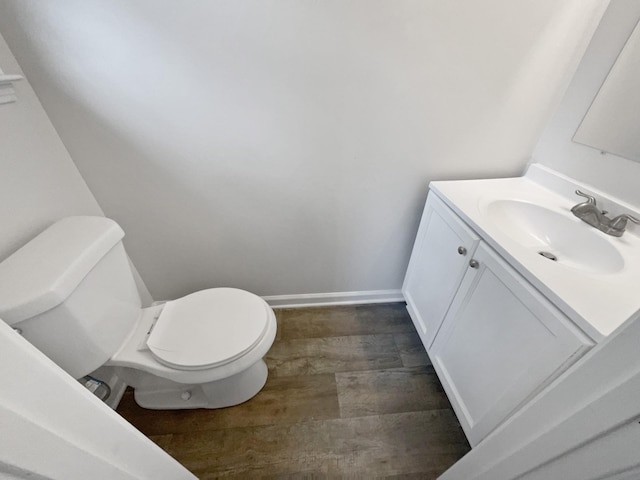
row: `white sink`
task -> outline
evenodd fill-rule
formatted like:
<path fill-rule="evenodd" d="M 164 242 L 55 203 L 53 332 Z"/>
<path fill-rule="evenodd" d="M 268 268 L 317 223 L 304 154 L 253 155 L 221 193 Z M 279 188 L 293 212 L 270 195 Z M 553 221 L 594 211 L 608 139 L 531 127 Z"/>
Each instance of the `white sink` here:
<path fill-rule="evenodd" d="M 616 273 L 624 268 L 624 258 L 613 244 L 607 239 L 606 235 L 576 218 L 568 211 L 556 211 L 541 205 L 520 200 L 506 199 L 496 199 L 485 204 L 482 209 L 490 221 L 510 238 L 532 252 L 541 255 L 541 259 L 561 265 L 593 273 Z"/>
<path fill-rule="evenodd" d="M 622 237 L 609 236 L 575 217 L 570 210 L 572 206 L 583 200 L 574 194 L 576 189 L 587 190 L 596 196 L 601 206 L 612 212 L 611 216 L 623 213 L 640 216 L 640 210 L 634 207 L 534 163 L 524 177 L 497 179 L 432 182 L 429 188 L 441 198 L 491 247 L 556 306 L 594 339 L 603 339 L 632 316 L 640 314 L 640 298 L 636 290 L 640 284 L 640 226 L 629 225 Z M 557 262 L 537 254 L 541 251 L 556 255 Z"/>

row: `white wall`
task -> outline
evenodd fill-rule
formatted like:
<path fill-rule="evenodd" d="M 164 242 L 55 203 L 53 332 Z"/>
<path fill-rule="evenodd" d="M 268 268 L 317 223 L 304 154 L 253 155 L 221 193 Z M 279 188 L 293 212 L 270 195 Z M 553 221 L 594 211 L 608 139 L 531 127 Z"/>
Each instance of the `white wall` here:
<path fill-rule="evenodd" d="M 102 211 L 83 180 L 30 86 L 28 81 L 24 80 L 13 83 L 19 101 L 10 104 L 0 105 L 0 198 L 0 262 L 55 221 L 65 216 L 76 215 L 102 215 Z M 5 73 L 23 74 L 8 48 L 2 37 L 0 37 L 0 67 Z"/>
<path fill-rule="evenodd" d="M 533 161 L 546 165 L 571 177 L 596 187 L 633 205 L 640 206 L 640 163 L 611 154 L 602 153 L 598 150 L 572 141 L 573 136 L 612 66 L 640 17 L 640 3 L 636 0 L 613 0 L 602 21 L 559 107 L 549 123 L 534 152 Z M 637 130 L 640 136 L 640 125 Z"/>
<path fill-rule="evenodd" d="M 87 186 L 61 140 L 27 79 L 13 83 L 18 99 L 15 103 L 0 105 L 0 214 L 0 262 L 54 222 L 66 216 L 79 215 L 103 215 L 101 208 Z M 24 75 L 2 36 L 0 34 L 0 68 L 6 73 Z M 144 306 L 153 301 L 135 266 L 131 266 Z"/>
<path fill-rule="evenodd" d="M 208 286 L 227 285 L 250 289 L 261 295 L 400 289 L 429 180 L 519 175 L 567 81 L 607 0 L 446 0 L 325 0 L 224 0 L 213 2 L 175 2 L 167 0 L 63 0 L 55 2 L 0 0 L 0 28 L 30 79 L 65 144 L 107 215 L 116 219 L 127 232 L 125 245 L 155 298 L 170 298 Z"/>

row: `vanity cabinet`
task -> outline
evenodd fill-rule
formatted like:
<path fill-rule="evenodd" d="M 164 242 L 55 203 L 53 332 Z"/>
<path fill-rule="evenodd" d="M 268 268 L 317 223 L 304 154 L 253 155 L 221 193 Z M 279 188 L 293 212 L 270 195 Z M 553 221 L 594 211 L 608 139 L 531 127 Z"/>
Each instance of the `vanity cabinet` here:
<path fill-rule="evenodd" d="M 474 253 L 480 239 L 469 227 L 450 211 L 448 207 L 435 195 L 429 195 L 426 204 L 402 290 L 410 314 L 423 343 L 427 348 L 431 345 L 467 269 L 468 260 Z"/>
<path fill-rule="evenodd" d="M 428 352 L 437 373 L 471 445 L 475 445 L 548 384 L 592 346 L 593 342 L 561 312 L 483 241 L 435 195 L 430 194 L 406 277 L 404 290 L 409 312 Z M 467 255 L 457 255 L 458 245 L 465 245 Z"/>

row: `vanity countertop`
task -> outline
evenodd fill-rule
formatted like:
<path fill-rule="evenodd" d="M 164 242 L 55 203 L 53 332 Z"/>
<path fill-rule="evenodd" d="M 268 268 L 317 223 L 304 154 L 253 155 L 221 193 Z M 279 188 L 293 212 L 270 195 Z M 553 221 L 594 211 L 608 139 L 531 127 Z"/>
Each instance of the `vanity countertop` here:
<path fill-rule="evenodd" d="M 612 217 L 624 212 L 638 217 L 637 210 L 591 187 L 578 184 L 573 180 L 538 164 L 533 164 L 525 176 L 515 178 L 432 182 L 429 188 L 477 232 L 481 237 L 580 328 L 597 342 L 606 337 L 625 321 L 640 311 L 640 227 L 630 223 L 622 238 L 606 235 L 575 217 L 570 210 L 572 206 L 585 200 L 573 194 L 577 188 L 595 196 L 602 208 L 610 209 Z M 540 255 L 541 250 L 557 256 L 557 262 Z"/>

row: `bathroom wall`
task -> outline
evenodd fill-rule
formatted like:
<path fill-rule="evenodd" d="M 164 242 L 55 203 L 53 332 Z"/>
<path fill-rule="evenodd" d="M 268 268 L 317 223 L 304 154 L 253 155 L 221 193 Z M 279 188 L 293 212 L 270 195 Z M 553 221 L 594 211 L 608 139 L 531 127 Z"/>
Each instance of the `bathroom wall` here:
<path fill-rule="evenodd" d="M 15 103 L 0 105 L 0 194 L 0 262 L 59 218 L 74 215 L 104 215 L 101 209 L 72 160 L 27 79 L 13 83 L 18 99 Z M 0 68 L 4 73 L 24 75 L 4 40 L 0 35 Z M 143 302 L 148 305 L 152 300 L 146 287 L 133 267 L 134 274 Z"/>
<path fill-rule="evenodd" d="M 602 153 L 596 149 L 573 142 L 572 138 L 595 96 L 640 17 L 640 3 L 636 0 L 613 0 L 604 17 L 561 103 L 544 132 L 531 160 L 546 165 L 567 175 L 615 196 L 640 209 L 640 163 L 611 154 Z M 638 92 L 630 92 L 632 96 Z"/>
<path fill-rule="evenodd" d="M 101 209 L 82 178 L 33 91 L 27 80 L 13 83 L 18 99 L 15 103 L 0 105 L 0 193 L 0 261 L 6 257 L 56 220 L 68 215 L 102 215 Z M 8 48 L 2 37 L 0 37 L 0 67 L 5 73 L 23 74 Z"/>
<path fill-rule="evenodd" d="M 371 0 L 327 1 L 239 0 L 178 3 L 166 0 L 112 0 L 40 2 L 33 0 L 0 0 L 0 29 L 25 70 L 64 143 L 106 214 L 116 219 L 128 233 L 124 243 L 155 298 L 172 298 L 203 287 L 226 285 L 250 289 L 261 295 L 396 291 L 400 288 L 429 180 L 520 175 L 545 124 L 568 82 L 607 0 L 446 0 Z"/>

